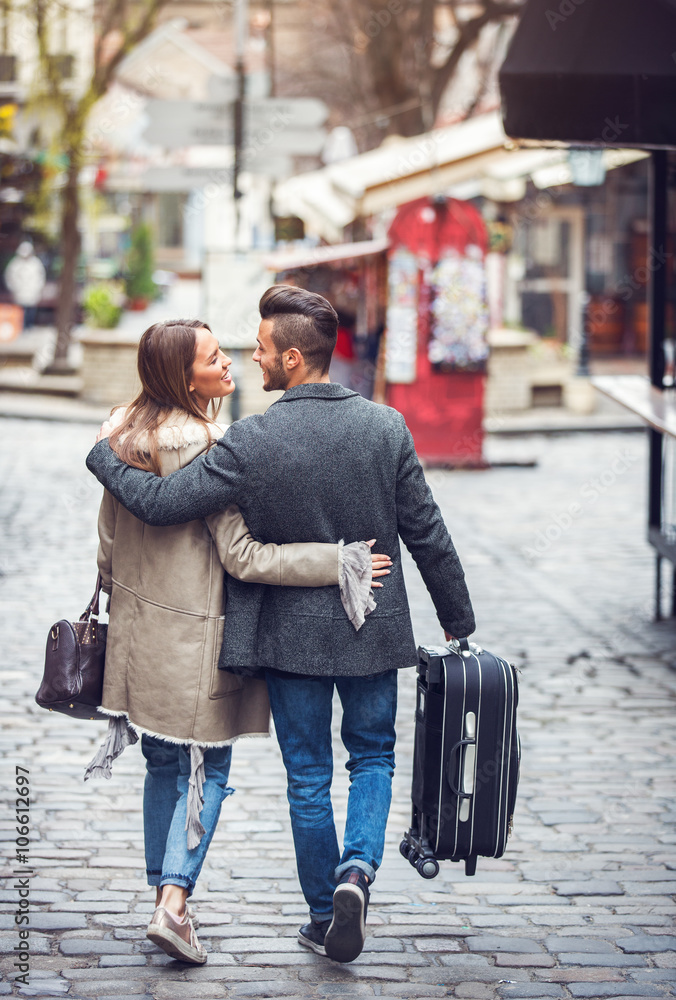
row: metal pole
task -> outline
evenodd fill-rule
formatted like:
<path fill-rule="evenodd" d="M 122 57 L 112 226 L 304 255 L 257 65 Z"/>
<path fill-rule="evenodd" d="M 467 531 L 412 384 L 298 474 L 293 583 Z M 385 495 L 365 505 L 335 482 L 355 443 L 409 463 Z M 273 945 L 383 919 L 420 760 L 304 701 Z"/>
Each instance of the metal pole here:
<path fill-rule="evenodd" d="M 248 28 L 248 0 L 235 0 L 236 67 L 237 85 L 237 95 L 233 106 L 234 118 L 233 138 L 234 143 L 233 189 L 235 220 L 235 250 L 237 250 L 239 239 L 240 217 L 239 201 L 241 194 L 239 187 L 239 176 L 241 172 L 244 131 L 245 71 L 245 53 Z"/>
<path fill-rule="evenodd" d="M 578 361 L 576 375 L 582 377 L 590 377 L 589 363 L 590 357 L 590 326 L 589 305 L 592 298 L 586 288 L 587 272 L 588 222 L 589 214 L 589 202 L 588 189 L 583 187 L 583 195 L 584 217 L 582 221 L 582 259 L 581 263 L 582 291 L 581 297 L 582 311 L 578 357 Z"/>
<path fill-rule="evenodd" d="M 240 224 L 240 199 L 242 195 L 239 189 L 239 178 L 242 166 L 242 151 L 244 138 L 245 80 L 245 55 L 248 32 L 248 0 L 235 0 L 236 69 L 237 83 L 237 95 L 233 106 L 234 118 L 233 139 L 234 143 L 233 192 L 235 223 L 234 244 L 236 254 L 239 246 Z M 234 422 L 241 417 L 241 389 L 239 385 L 239 373 L 241 369 L 241 351 L 231 350 L 235 381 L 235 388 L 229 399 L 231 421 Z"/>
<path fill-rule="evenodd" d="M 235 387 L 229 398 L 230 406 L 230 419 L 232 423 L 240 419 L 241 415 L 241 399 L 242 393 L 240 383 L 242 372 L 242 350 L 231 349 L 229 352 L 232 362 L 231 370 L 235 383 Z"/>
<path fill-rule="evenodd" d="M 275 40 L 275 13 L 274 0 L 269 0 L 269 7 L 270 21 L 268 27 L 267 37 L 268 51 L 268 65 L 270 77 L 269 95 L 272 97 L 276 96 L 276 63 Z"/>
<path fill-rule="evenodd" d="M 649 244 L 647 266 L 649 274 L 648 291 L 650 380 L 652 385 L 662 392 L 665 364 L 664 351 L 666 280 L 666 268 L 656 255 L 666 250 L 667 229 L 667 153 L 663 149 L 652 152 L 651 161 L 649 196 Z M 649 477 L 648 522 L 649 529 L 660 531 L 662 526 L 663 480 L 663 435 L 657 430 L 649 428 Z M 661 556 L 656 555 L 656 621 L 661 619 Z"/>
<path fill-rule="evenodd" d="M 649 274 L 648 291 L 648 304 L 650 339 L 650 378 L 653 386 L 662 390 L 665 364 L 664 347 L 666 300 L 666 266 L 664 261 L 667 239 L 667 177 L 668 173 L 667 154 L 666 150 L 654 150 L 651 157 L 649 204 L 649 227 L 650 239 L 647 264 Z"/>
<path fill-rule="evenodd" d="M 661 556 L 656 554 L 655 569 L 655 614 L 654 621 L 662 621 L 662 611 L 661 607 L 662 603 L 662 585 L 661 587 L 662 560 Z"/>
<path fill-rule="evenodd" d="M 576 374 L 581 377 L 589 377 L 590 373 L 589 367 L 590 353 L 589 345 L 590 337 L 589 324 L 590 320 L 589 315 L 589 304 L 591 300 L 590 294 L 586 290 L 581 294 L 582 308 L 581 331 L 578 358 L 578 364 Z"/>

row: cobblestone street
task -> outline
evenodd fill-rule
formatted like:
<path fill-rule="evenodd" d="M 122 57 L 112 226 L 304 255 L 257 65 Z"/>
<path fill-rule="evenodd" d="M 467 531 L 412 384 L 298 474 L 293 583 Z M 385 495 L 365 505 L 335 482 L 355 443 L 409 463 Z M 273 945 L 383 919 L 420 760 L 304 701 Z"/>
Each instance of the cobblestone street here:
<path fill-rule="evenodd" d="M 238 792 L 227 800 L 194 899 L 209 960 L 203 968 L 173 963 L 144 937 L 155 894 L 145 885 L 141 806 L 143 773 L 140 745 L 129 748 L 115 764 L 111 781 L 82 782 L 83 769 L 101 740 L 106 725 L 49 714 L 34 705 L 48 628 L 56 619 L 80 615 L 95 582 L 96 522 L 101 489 L 83 465 L 96 431 L 92 425 L 0 420 L 0 580 L 3 800 L 0 828 L 5 857 L 0 896 L 2 994 L 52 998 L 190 1000 L 197 998 L 329 997 L 588 998 L 676 996 L 676 827 L 675 787 L 676 629 L 672 621 L 653 625 L 654 555 L 645 541 L 646 440 L 642 433 L 596 433 L 490 441 L 494 469 L 428 474 L 465 567 L 477 617 L 476 641 L 520 665 L 523 761 L 513 834 L 503 859 L 480 859 L 475 878 L 447 861 L 435 881 L 423 881 L 397 851 L 401 835 L 408 825 L 415 671 L 400 672 L 397 770 L 385 857 L 373 890 L 365 951 L 354 963 L 343 967 L 304 950 L 295 939 L 307 911 L 297 883 L 281 759 L 275 740 L 244 740 L 235 746 L 231 779 Z M 30 986 L 14 983 L 19 938 L 15 816 L 15 765 L 30 769 Z M 444 639 L 426 591 L 408 553 L 404 553 L 417 642 L 437 645 Z M 347 778 L 336 741 L 335 802 L 338 823 L 344 819 Z M 508 464 L 513 457 L 537 459 L 532 467 Z"/>

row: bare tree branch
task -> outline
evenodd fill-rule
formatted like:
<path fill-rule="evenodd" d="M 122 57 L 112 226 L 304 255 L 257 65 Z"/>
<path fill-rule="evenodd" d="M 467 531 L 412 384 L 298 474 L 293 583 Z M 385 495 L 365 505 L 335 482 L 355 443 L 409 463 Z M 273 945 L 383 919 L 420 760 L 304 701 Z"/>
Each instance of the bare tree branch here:
<path fill-rule="evenodd" d="M 146 0 L 144 13 L 136 27 L 128 31 L 123 37 L 122 43 L 111 59 L 104 65 L 99 64 L 96 68 L 93 83 L 95 87 L 97 98 L 103 96 L 112 81 L 116 71 L 123 59 L 142 41 L 148 36 L 155 26 L 158 15 L 170 0 Z"/>
<path fill-rule="evenodd" d="M 355 129 L 360 149 L 377 147 L 388 132 L 411 136 L 432 128 L 445 93 L 458 70 L 463 55 L 477 43 L 485 26 L 492 22 L 503 22 L 522 10 L 524 0 L 479 0 L 472 4 L 454 0 L 298 0 L 298 12 L 306 15 L 295 26 L 297 44 L 288 48 L 288 55 L 277 47 L 278 93 L 311 93 L 325 100 L 332 110 L 331 124 L 346 124 Z M 471 105 L 475 95 L 464 95 L 463 106 Z"/>
<path fill-rule="evenodd" d="M 94 66 L 97 67 L 101 65 L 105 41 L 109 34 L 117 25 L 120 21 L 127 7 L 127 0 L 115 0 L 109 4 L 103 19 L 95 46 L 94 55 Z"/>
<path fill-rule="evenodd" d="M 457 69 L 461 58 L 464 54 L 478 39 L 482 30 L 488 23 L 519 14 L 523 8 L 523 3 L 516 0 L 485 0 L 483 12 L 476 17 L 464 22 L 456 21 L 458 28 L 459 36 L 445 63 L 434 72 L 434 79 L 432 87 L 432 100 L 435 113 L 438 109 L 445 90 Z"/>
<path fill-rule="evenodd" d="M 49 97 L 53 100 L 58 100 L 61 95 L 61 79 L 56 62 L 51 56 L 49 49 L 49 28 L 48 21 L 50 12 L 54 6 L 47 0 L 36 0 L 34 9 L 36 41 L 37 41 L 39 61 L 43 77 L 48 86 Z"/>

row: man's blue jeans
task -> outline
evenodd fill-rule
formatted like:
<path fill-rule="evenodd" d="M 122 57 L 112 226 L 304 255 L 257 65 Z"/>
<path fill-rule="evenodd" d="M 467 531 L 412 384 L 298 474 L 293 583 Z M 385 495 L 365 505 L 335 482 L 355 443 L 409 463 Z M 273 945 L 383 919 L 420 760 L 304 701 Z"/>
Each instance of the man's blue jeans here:
<path fill-rule="evenodd" d="M 394 759 L 397 670 L 370 677 L 300 677 L 268 673 L 267 682 L 274 723 L 288 778 L 288 796 L 299 878 L 312 917 L 321 921 L 331 917 L 333 892 L 338 878 L 351 866 L 359 867 L 372 881 L 382 860 L 386 824 L 390 805 Z M 350 781 L 343 853 L 339 851 L 330 794 L 333 766 L 331 723 L 334 684 L 338 692 L 343 710 L 341 738 L 350 756 L 346 764 Z"/>
<path fill-rule="evenodd" d="M 143 807 L 147 884 L 154 886 L 173 884 L 186 888 L 191 896 L 217 825 L 223 800 L 235 790 L 227 785 L 231 760 L 232 746 L 207 748 L 204 753 L 205 777 L 202 792 L 204 801 L 200 814 L 200 819 L 205 830 L 199 845 L 190 851 L 187 847 L 186 813 L 190 767 L 190 746 L 173 743 L 143 734 L 141 739 L 142 751 L 146 761 L 146 772 Z"/>

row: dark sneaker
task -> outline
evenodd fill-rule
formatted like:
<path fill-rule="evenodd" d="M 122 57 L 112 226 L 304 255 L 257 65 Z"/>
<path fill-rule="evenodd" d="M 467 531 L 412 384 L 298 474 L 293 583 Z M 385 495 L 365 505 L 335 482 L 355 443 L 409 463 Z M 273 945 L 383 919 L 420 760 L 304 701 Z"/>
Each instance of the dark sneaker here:
<path fill-rule="evenodd" d="M 309 923 L 301 927 L 298 933 L 298 939 L 300 943 L 309 948 L 319 955 L 325 956 L 324 939 L 331 920 L 319 921 L 312 919 Z"/>
<path fill-rule="evenodd" d="M 368 881 L 361 869 L 355 867 L 347 870 L 340 879 L 333 896 L 333 918 L 326 933 L 324 944 L 327 957 L 338 962 L 345 963 L 353 961 L 362 951 L 365 939 L 365 924 L 369 898 Z"/>

